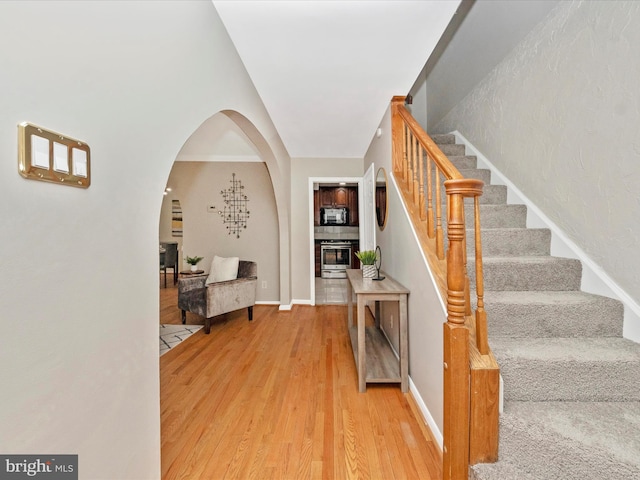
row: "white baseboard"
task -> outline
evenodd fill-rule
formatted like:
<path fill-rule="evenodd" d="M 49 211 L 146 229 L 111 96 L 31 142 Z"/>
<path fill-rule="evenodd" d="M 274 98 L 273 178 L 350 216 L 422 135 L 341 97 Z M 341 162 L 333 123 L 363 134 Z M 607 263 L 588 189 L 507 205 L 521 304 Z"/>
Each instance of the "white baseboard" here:
<path fill-rule="evenodd" d="M 492 178 L 492 184 L 507 185 L 507 204 L 524 204 L 527 208 L 527 228 L 548 228 L 551 232 L 551 255 L 561 257 L 572 258 L 580 260 L 582 264 L 582 270 L 581 289 L 586 292 L 613 298 L 622 302 L 624 306 L 624 313 L 623 334 L 624 338 L 640 343 L 640 305 L 633 299 L 598 265 L 578 246 L 525 195 L 510 181 L 478 150 L 458 131 L 452 131 L 456 138 L 456 142 L 464 144 L 467 151 L 476 156 L 478 161 L 478 167 L 490 169 Z"/>
<path fill-rule="evenodd" d="M 279 311 L 290 311 L 292 308 L 292 304 L 284 305 L 281 304 L 279 307 Z"/>
<path fill-rule="evenodd" d="M 280 302 L 278 301 L 256 301 L 255 304 L 260 305 L 280 305 Z"/>
<path fill-rule="evenodd" d="M 424 422 L 430 430 L 434 438 L 442 451 L 443 447 L 443 436 L 431 414 L 429 410 L 421 397 L 417 388 L 409 376 L 409 387 L 412 394 L 422 414 Z"/>

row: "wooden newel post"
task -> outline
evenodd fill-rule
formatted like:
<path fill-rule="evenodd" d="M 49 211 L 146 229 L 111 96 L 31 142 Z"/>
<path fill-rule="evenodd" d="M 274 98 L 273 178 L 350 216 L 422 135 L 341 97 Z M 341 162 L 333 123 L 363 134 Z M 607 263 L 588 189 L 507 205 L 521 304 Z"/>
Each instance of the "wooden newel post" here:
<path fill-rule="evenodd" d="M 453 179 L 444 182 L 448 200 L 448 226 L 447 230 L 449 245 L 447 253 L 447 322 L 444 327 L 444 403 L 445 407 L 444 434 L 444 480 L 467 479 L 469 462 L 470 391 L 469 332 L 464 323 L 468 308 L 466 290 L 466 244 L 464 210 L 464 197 L 475 195 L 478 191 L 482 192 L 483 182 L 473 179 Z"/>
<path fill-rule="evenodd" d="M 404 155 L 404 124 L 398 112 L 398 107 L 404 105 L 406 97 L 402 96 L 394 96 L 391 103 L 392 123 L 392 165 L 394 173 L 398 173 L 402 172 L 402 166 Z"/>
<path fill-rule="evenodd" d="M 460 191 L 450 195 L 449 186 L 455 186 L 457 181 L 445 181 L 445 186 L 449 200 L 448 217 L 448 233 L 449 247 L 447 253 L 447 322 L 444 326 L 444 439 L 443 466 L 444 480 L 468 479 L 470 398 L 469 385 L 469 332 L 465 325 L 465 289 L 464 254 L 465 243 L 464 220 L 464 197 Z"/>

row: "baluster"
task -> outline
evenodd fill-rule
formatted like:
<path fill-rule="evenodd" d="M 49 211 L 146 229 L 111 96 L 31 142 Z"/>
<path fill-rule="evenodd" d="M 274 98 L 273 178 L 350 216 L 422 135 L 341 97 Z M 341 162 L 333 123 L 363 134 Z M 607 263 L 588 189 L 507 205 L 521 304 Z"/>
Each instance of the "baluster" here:
<path fill-rule="evenodd" d="M 409 191 L 410 195 L 412 194 L 413 181 L 414 173 L 414 168 L 415 142 L 415 138 L 413 133 L 409 132 L 409 136 L 408 153 L 409 156 L 407 177 L 406 181 L 406 185 Z"/>
<path fill-rule="evenodd" d="M 484 290 L 483 271 L 482 248 L 481 240 L 480 219 L 479 196 L 474 196 L 474 224 L 475 246 L 476 272 L 476 290 L 477 298 L 476 321 L 476 341 L 478 350 L 482 355 L 486 355 L 489 351 L 486 312 L 484 309 Z"/>
<path fill-rule="evenodd" d="M 436 227 L 435 231 L 436 235 L 436 253 L 438 259 L 443 260 L 444 258 L 444 240 L 442 224 L 442 215 L 440 175 L 439 169 L 436 164 L 435 169 L 435 176 L 436 218 Z M 447 204 L 449 199 L 447 194 Z M 446 211 L 450 211 L 448 207 Z"/>
<path fill-rule="evenodd" d="M 409 146 L 409 138 L 410 134 L 409 127 L 404 123 L 405 134 L 404 132 L 404 154 L 403 171 L 403 175 L 402 180 L 406 185 L 408 173 L 409 151 L 410 147 Z"/>
<path fill-rule="evenodd" d="M 434 238 L 435 234 L 435 224 L 434 219 L 433 200 L 432 195 L 433 191 L 432 178 L 432 164 L 431 157 L 427 151 L 427 162 L 426 166 L 427 174 L 427 226 L 428 234 L 429 238 Z"/>
<path fill-rule="evenodd" d="M 465 236 L 464 241 L 465 248 L 464 249 L 464 261 L 465 283 L 465 307 L 466 305 L 465 314 L 470 316 L 472 312 L 470 300 L 470 281 L 468 273 L 468 259 L 467 250 L 466 219 L 464 215 L 464 203 L 463 206 L 463 220 L 465 224 L 465 228 L 464 232 Z"/>
<path fill-rule="evenodd" d="M 417 137 L 414 136 L 414 140 L 412 144 L 412 160 L 413 158 L 412 167 L 412 172 L 413 174 L 411 180 L 412 181 L 411 188 L 411 192 L 413 196 L 414 205 L 419 206 L 418 195 L 419 191 L 418 180 L 418 152 L 421 148 L 418 141 Z"/>
<path fill-rule="evenodd" d="M 418 146 L 419 150 L 419 160 L 418 158 L 419 166 L 419 172 L 418 191 L 419 193 L 417 202 L 419 206 L 420 218 L 422 221 L 426 220 L 425 198 L 424 191 L 424 167 L 423 148 L 420 146 Z"/>

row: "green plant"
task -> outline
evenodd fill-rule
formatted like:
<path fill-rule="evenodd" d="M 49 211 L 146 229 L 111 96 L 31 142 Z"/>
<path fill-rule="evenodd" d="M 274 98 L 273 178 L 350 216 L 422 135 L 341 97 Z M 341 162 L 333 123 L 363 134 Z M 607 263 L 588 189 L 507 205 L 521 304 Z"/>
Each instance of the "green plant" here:
<path fill-rule="evenodd" d="M 188 256 L 186 256 L 185 260 L 188 264 L 192 265 L 196 265 L 205 257 L 196 256 L 192 257 Z"/>
<path fill-rule="evenodd" d="M 377 259 L 376 251 L 372 250 L 368 250 L 364 251 L 359 251 L 355 254 L 360 261 L 363 265 L 375 265 L 375 263 Z"/>

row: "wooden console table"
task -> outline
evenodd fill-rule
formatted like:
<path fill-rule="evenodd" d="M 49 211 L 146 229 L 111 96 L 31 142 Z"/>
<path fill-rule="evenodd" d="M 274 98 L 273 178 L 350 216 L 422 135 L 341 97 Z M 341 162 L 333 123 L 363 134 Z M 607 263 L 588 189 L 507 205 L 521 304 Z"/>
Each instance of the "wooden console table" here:
<path fill-rule="evenodd" d="M 358 374 L 359 392 L 366 392 L 366 383 L 400 383 L 402 392 L 408 392 L 408 342 L 407 319 L 407 299 L 409 291 L 395 280 L 385 273 L 385 279 L 381 281 L 370 280 L 363 280 L 362 271 L 357 269 L 347 269 L 348 285 L 348 326 Z M 399 305 L 399 361 L 380 328 L 379 301 L 397 301 Z M 367 301 L 376 301 L 375 326 L 365 326 L 365 308 Z M 357 326 L 353 326 L 353 296 L 354 292 L 357 299 Z"/>

